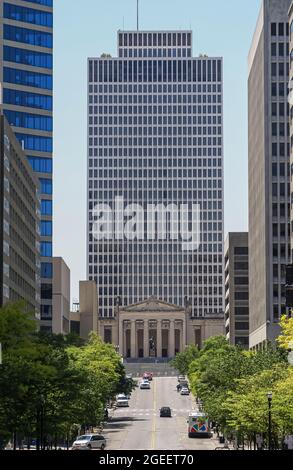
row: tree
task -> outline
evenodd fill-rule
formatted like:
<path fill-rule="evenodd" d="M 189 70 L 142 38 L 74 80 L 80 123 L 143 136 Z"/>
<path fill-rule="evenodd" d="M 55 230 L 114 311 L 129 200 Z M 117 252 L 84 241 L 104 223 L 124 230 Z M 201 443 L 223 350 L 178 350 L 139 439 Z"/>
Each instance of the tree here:
<path fill-rule="evenodd" d="M 281 319 L 280 324 L 282 331 L 281 335 L 277 338 L 277 341 L 280 347 L 286 350 L 291 349 L 293 350 L 293 318 L 288 318 L 284 315 Z"/>
<path fill-rule="evenodd" d="M 177 354 L 173 360 L 171 361 L 171 365 L 176 369 L 182 374 L 184 374 L 184 375 L 188 373 L 189 367 L 193 360 L 198 358 L 199 354 L 199 351 L 197 346 L 193 345 L 188 345 L 183 352 Z"/>

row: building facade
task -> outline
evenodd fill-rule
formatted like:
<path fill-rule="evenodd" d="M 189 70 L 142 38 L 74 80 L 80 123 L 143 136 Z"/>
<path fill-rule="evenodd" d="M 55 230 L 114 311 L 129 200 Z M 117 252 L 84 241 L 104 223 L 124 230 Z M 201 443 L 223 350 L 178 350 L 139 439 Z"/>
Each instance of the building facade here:
<path fill-rule="evenodd" d="M 70 270 L 63 258 L 59 257 L 53 257 L 53 306 L 52 329 L 53 334 L 68 334 L 70 330 Z"/>
<path fill-rule="evenodd" d="M 40 183 L 41 201 L 41 219 L 40 223 L 41 241 L 41 314 L 41 328 L 52 330 L 52 283 L 53 275 L 52 252 L 52 157 L 53 143 L 52 139 L 53 123 L 52 113 L 53 109 L 52 99 L 53 79 L 53 0 L 0 0 L 0 72 L 1 94 L 0 107 L 3 111 L 16 136 L 23 146 L 28 159 Z"/>
<path fill-rule="evenodd" d="M 291 193 L 290 200 L 290 217 L 291 239 L 291 262 L 293 262 L 293 1 L 291 4 L 288 15 L 289 23 L 289 58 L 290 62 L 289 79 L 289 103 L 290 111 L 289 109 L 290 123 L 290 189 Z"/>
<path fill-rule="evenodd" d="M 289 33 L 288 12 L 291 0 L 263 0 L 248 59 L 249 73 L 248 83 L 249 127 L 249 284 L 250 348 L 257 348 L 269 341 L 274 341 L 279 331 L 278 323 L 281 314 L 286 312 L 285 301 L 285 266 L 290 262 L 290 143 L 288 97 L 289 67 Z"/>
<path fill-rule="evenodd" d="M 118 58 L 112 58 L 105 54 L 88 60 L 88 202 L 87 267 L 88 279 L 96 281 L 98 287 L 99 315 L 107 318 L 113 316 L 117 297 L 122 307 L 140 302 L 152 296 L 182 307 L 191 305 L 192 315 L 198 317 L 223 312 L 223 139 L 222 104 L 223 94 L 222 59 L 204 56 L 192 57 L 192 31 L 118 31 Z M 184 251 L 181 238 L 172 237 L 178 227 L 169 214 L 175 208 L 182 209 L 183 205 L 189 205 L 182 217 L 190 220 L 192 205 L 198 205 L 200 213 L 200 235 L 198 248 Z M 126 238 L 122 222 L 128 219 L 139 207 L 147 217 L 150 207 L 167 217 L 167 237 L 161 238 L 151 233 L 146 218 L 138 220 L 143 233 L 136 239 Z M 114 208 L 116 198 L 120 198 L 119 214 L 115 224 L 115 232 L 102 239 L 93 234 L 98 204 L 108 208 L 109 212 Z M 151 223 L 158 228 L 158 218 Z"/>
<path fill-rule="evenodd" d="M 225 256 L 224 260 L 225 266 L 225 319 L 226 337 L 231 345 L 238 345 L 249 348 L 249 279 L 248 275 L 249 271 L 248 252 L 248 232 L 239 232 L 237 233 L 228 233 L 225 243 Z"/>
<path fill-rule="evenodd" d="M 9 302 L 15 302 L 23 300 L 27 303 L 27 309 L 38 316 L 40 305 L 40 269 L 39 242 L 40 202 L 38 192 L 38 183 L 27 160 L 26 156 L 7 121 L 4 116 L 0 116 L 0 302 L 1 306 Z"/>

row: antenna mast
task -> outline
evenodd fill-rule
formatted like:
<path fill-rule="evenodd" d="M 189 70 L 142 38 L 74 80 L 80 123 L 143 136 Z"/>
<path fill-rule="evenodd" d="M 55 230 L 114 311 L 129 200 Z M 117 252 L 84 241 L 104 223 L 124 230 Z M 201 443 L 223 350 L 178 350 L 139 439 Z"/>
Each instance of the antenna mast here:
<path fill-rule="evenodd" d="M 139 29 L 139 0 L 137 0 L 137 32 Z"/>

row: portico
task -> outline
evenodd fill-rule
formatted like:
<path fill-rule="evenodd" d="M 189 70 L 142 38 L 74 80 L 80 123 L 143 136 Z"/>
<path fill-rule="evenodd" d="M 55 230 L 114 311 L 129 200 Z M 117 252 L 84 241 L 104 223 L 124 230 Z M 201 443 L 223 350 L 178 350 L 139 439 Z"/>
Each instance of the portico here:
<path fill-rule="evenodd" d="M 186 342 L 186 314 L 185 310 L 171 304 L 166 303 L 150 297 L 147 301 L 121 309 L 119 313 L 119 351 L 122 356 L 126 358 L 147 358 L 151 357 L 158 358 L 170 358 L 174 357 L 176 353 L 180 352 L 184 349 Z"/>

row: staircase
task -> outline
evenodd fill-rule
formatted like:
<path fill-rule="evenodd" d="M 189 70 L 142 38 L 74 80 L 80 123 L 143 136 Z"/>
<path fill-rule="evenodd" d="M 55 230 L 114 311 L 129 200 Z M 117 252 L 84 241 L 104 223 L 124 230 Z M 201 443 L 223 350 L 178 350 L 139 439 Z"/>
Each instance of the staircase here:
<path fill-rule="evenodd" d="M 152 372 L 154 377 L 174 377 L 178 375 L 178 371 L 170 365 L 170 359 L 159 359 L 145 358 L 143 359 L 124 359 L 123 365 L 125 366 L 126 374 L 133 374 L 133 377 L 141 377 L 144 372 Z"/>

